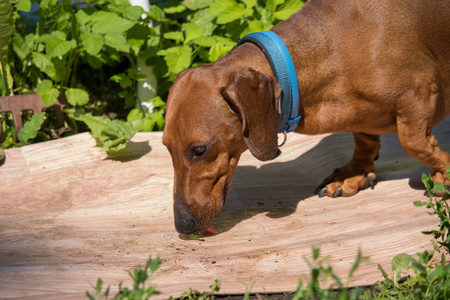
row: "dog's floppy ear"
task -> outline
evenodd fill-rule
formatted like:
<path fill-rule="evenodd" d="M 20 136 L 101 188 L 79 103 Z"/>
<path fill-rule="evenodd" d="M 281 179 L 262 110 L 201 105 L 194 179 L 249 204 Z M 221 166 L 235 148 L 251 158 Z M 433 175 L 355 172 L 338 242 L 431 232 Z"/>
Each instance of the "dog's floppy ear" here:
<path fill-rule="evenodd" d="M 277 152 L 278 148 L 277 131 L 279 111 L 279 99 L 282 89 L 278 81 L 273 77 L 256 71 L 250 68 L 245 68 L 244 71 L 235 72 L 230 76 L 230 80 L 227 87 L 223 91 L 223 96 L 233 111 L 241 118 L 243 126 L 243 135 L 249 149 L 256 158 L 262 161 L 273 159 Z"/>

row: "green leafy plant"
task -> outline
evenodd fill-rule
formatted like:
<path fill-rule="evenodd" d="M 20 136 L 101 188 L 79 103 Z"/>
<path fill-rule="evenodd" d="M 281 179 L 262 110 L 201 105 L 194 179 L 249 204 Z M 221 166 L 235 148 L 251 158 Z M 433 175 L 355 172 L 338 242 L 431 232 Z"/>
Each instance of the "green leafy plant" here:
<path fill-rule="evenodd" d="M 399 299 L 403 298 L 410 299 L 448 299 L 450 296 L 450 267 L 446 262 L 446 256 L 442 253 L 440 262 L 433 261 L 434 251 L 431 252 L 425 251 L 422 253 L 418 253 L 416 258 L 406 254 L 397 255 L 392 262 L 392 270 L 393 276 L 391 279 L 381 266 L 378 267 L 386 280 L 375 283 L 374 288 L 379 291 L 376 295 L 375 299 L 382 298 L 394 298 Z M 399 279 L 401 272 L 413 271 L 414 276 L 410 275 Z"/>
<path fill-rule="evenodd" d="M 442 252 L 439 262 L 434 260 L 435 253 L 440 253 L 442 248 L 449 254 L 449 238 L 450 222 L 447 200 L 450 199 L 450 193 L 444 184 L 437 182 L 433 182 L 432 177 L 424 174 L 422 180 L 426 188 L 428 195 L 428 201 L 415 201 L 414 206 L 426 206 L 427 209 L 431 209 L 430 215 L 439 217 L 440 221 L 439 228 L 435 230 L 423 232 L 424 234 L 433 235 L 432 244 L 435 250 L 431 252 L 426 251 L 417 254 L 417 258 L 406 254 L 400 254 L 393 258 L 391 265 L 393 275 L 391 279 L 382 267 L 378 266 L 383 275 L 386 280 L 375 283 L 375 287 L 380 291 L 377 297 L 401 298 L 416 299 L 448 299 L 450 296 L 450 266 L 446 261 L 446 256 Z M 411 271 L 415 276 L 408 276 L 404 278 L 400 278 L 401 273 Z M 446 172 L 448 177 L 450 174 L 450 167 L 447 167 Z M 437 198 L 436 193 L 444 196 Z"/>
<path fill-rule="evenodd" d="M 142 51 L 139 55 L 147 60 L 148 64 L 155 66 L 155 71 L 159 82 L 158 89 L 161 97 L 165 99 L 168 89 L 180 71 L 206 63 L 213 62 L 220 58 L 233 49 L 240 38 L 251 32 L 268 30 L 279 22 L 286 19 L 303 6 L 304 1 L 296 0 L 270 0 L 266 1 L 248 0 L 243 1 L 229 0 L 203 0 L 199 1 L 185 0 L 183 1 L 151 1 L 156 4 L 151 7 L 149 16 L 158 23 L 151 30 L 152 37 L 149 42 L 149 49 Z M 173 20 L 184 20 L 178 23 Z"/>
<path fill-rule="evenodd" d="M 10 84 L 11 77 L 10 70 L 8 62 L 8 55 L 9 49 L 10 39 L 14 31 L 13 18 L 13 12 L 11 3 L 7 0 L 0 0 L 0 68 L 1 72 L 0 89 L 0 95 L 10 95 Z"/>
<path fill-rule="evenodd" d="M 160 294 L 151 283 L 152 278 L 162 262 L 161 258 L 152 259 L 150 258 L 143 269 L 137 268 L 134 269 L 133 273 L 128 273 L 133 280 L 133 289 L 123 288 L 120 283 L 118 293 L 114 296 L 111 299 L 116 300 L 120 300 L 124 299 L 135 300 L 147 299 L 154 295 Z M 201 292 L 191 289 L 187 292 L 183 293 L 179 299 L 186 300 L 205 300 L 214 299 L 214 293 L 220 292 L 221 280 L 216 280 L 210 287 L 210 291 Z M 103 280 L 99 278 L 95 287 L 95 296 L 87 292 L 87 297 L 92 300 L 110 299 L 109 297 L 110 288 L 109 287 L 103 292 Z M 174 299 L 171 296 L 170 299 Z"/>
<path fill-rule="evenodd" d="M 135 268 L 133 273 L 128 273 L 133 280 L 133 289 L 123 288 L 121 283 L 119 286 L 119 291 L 112 299 L 116 300 L 129 299 L 147 299 L 153 295 L 158 295 L 160 292 L 157 291 L 154 286 L 148 285 L 151 281 L 152 278 L 162 262 L 162 260 L 158 258 L 154 259 L 150 258 L 143 269 Z M 99 278 L 95 287 L 96 294 L 94 296 L 87 292 L 87 296 L 90 300 L 94 300 L 109 299 L 109 293 L 110 289 L 109 287 L 103 292 L 103 281 Z"/>
<path fill-rule="evenodd" d="M 166 99 L 170 87 L 180 71 L 219 59 L 232 49 L 240 38 L 249 32 L 267 30 L 302 7 L 303 0 L 246 0 L 241 2 L 236 0 L 166 1 L 153 1 L 149 12 L 143 12 L 142 8 L 130 6 L 126 0 L 99 0 L 73 5 L 69 0 L 55 1 L 22 0 L 15 4 L 14 15 L 16 30 L 13 36 L 6 66 L 11 72 L 11 91 L 21 94 L 34 92 L 40 95 L 45 104 L 52 105 L 59 99 L 66 99 L 70 109 L 74 108 L 96 117 L 108 115 L 123 120 L 127 119 L 136 124 L 138 117 L 142 118 L 140 131 L 163 130 L 165 106 L 160 99 Z M 158 99 L 137 99 L 136 82 L 147 79 L 139 71 L 136 60 L 143 59 L 153 67 L 158 80 Z M 71 135 L 91 126 L 77 126 L 76 122 L 84 122 L 83 118 L 70 118 L 74 115 L 69 112 L 67 125 L 72 128 Z M 32 5 L 38 5 L 35 22 L 21 12 L 28 12 Z M 5 148 L 16 145 L 8 142 L 2 137 Z M 128 130 L 123 129 L 124 137 L 127 141 Z M 6 94 L 6 89 L 0 85 L 0 92 Z M 130 127 L 124 121 L 117 124 Z"/>
<path fill-rule="evenodd" d="M 101 151 L 118 151 L 126 147 L 127 142 L 131 139 L 140 128 L 141 123 L 134 124 L 130 122 L 126 122 L 119 120 L 113 120 L 99 116 L 94 116 L 90 113 L 79 110 L 67 110 L 70 116 L 75 120 L 84 122 L 90 129 L 92 135 L 101 147 Z"/>
<path fill-rule="evenodd" d="M 293 294 L 293 300 L 306 299 L 358 299 L 363 292 L 361 287 L 349 290 L 351 289 L 346 288 L 338 276 L 333 272 L 333 268 L 329 265 L 325 265 L 327 258 L 321 258 L 320 253 L 320 249 L 313 247 L 312 251 L 313 253 L 313 261 L 308 263 L 311 269 L 311 278 L 305 287 L 303 287 L 303 282 L 300 278 L 297 290 Z M 347 279 L 348 283 L 351 279 L 354 272 L 359 266 L 364 259 L 359 250 L 357 257 L 353 264 Z M 321 288 L 321 281 L 326 282 L 330 277 L 333 281 L 330 288 Z"/>
<path fill-rule="evenodd" d="M 220 291 L 221 284 L 220 280 L 216 279 L 214 283 L 208 287 L 211 289 L 208 291 L 200 292 L 196 290 L 190 289 L 189 291 L 182 293 L 179 299 L 182 300 L 210 300 L 215 298 L 213 293 L 216 293 Z M 174 298 L 170 297 L 171 300 Z"/>
<path fill-rule="evenodd" d="M 59 99 L 66 101 L 69 106 L 67 113 L 68 125 L 72 127 L 71 133 L 78 133 L 80 128 L 74 121 L 84 122 L 90 118 L 73 118 L 71 106 L 88 115 L 99 117 L 106 114 L 109 109 L 120 110 L 134 108 L 135 102 L 119 103 L 117 95 L 128 93 L 128 100 L 136 91 L 135 85 L 138 80 L 145 80 L 136 69 L 129 68 L 128 74 L 134 73 L 131 83 L 120 92 L 110 92 L 108 100 L 104 95 L 104 89 L 118 89 L 108 83 L 108 78 L 104 79 L 125 61 L 132 62 L 148 39 L 148 21 L 141 18 L 142 8 L 130 6 L 128 1 L 118 1 L 110 0 L 87 3 L 82 7 L 73 6 L 69 0 L 55 1 L 38 1 L 22 0 L 15 5 L 16 10 L 14 14 L 16 29 L 12 39 L 10 55 L 3 55 L 2 58 L 10 58 L 6 66 L 11 72 L 14 79 L 11 83 L 12 90 L 18 94 L 34 92 L 38 94 L 46 105 L 52 105 Z M 134 134 L 138 128 L 125 121 L 103 121 L 102 137 L 94 136 L 102 145 L 102 150 L 113 151 L 121 149 Z M 0 13 L 0 45 L 2 49 L 9 38 L 2 29 L 6 19 Z M 22 145 L 6 134 L 1 138 L 4 148 Z M 36 22 L 20 12 L 29 11 L 33 3 L 38 6 Z M 3 129 L 8 133 L 12 123 L 5 121 Z M 8 12 L 12 17 L 12 10 L 0 9 L 1 13 Z M 4 94 L 8 91 L 0 84 L 0 92 Z M 9 118 L 3 114 L 2 120 Z M 28 140 L 36 140 L 30 135 Z M 38 131 L 32 131 L 37 135 Z"/>
<path fill-rule="evenodd" d="M 431 209 L 430 215 L 439 217 L 440 221 L 439 228 L 436 230 L 422 232 L 425 234 L 432 235 L 434 236 L 433 244 L 436 251 L 440 252 L 440 248 L 444 247 L 449 254 L 450 252 L 450 222 L 449 207 L 447 201 L 450 197 L 450 192 L 445 184 L 437 182 L 433 182 L 432 177 L 424 174 L 423 173 L 422 180 L 427 190 L 429 196 L 427 202 L 419 201 L 414 202 L 414 206 L 426 206 L 427 209 Z M 450 178 L 450 165 L 446 169 L 446 174 L 447 178 Z M 434 197 L 437 193 L 443 196 L 439 199 Z M 435 242 L 439 243 L 440 247 L 437 246 Z"/>
<path fill-rule="evenodd" d="M 45 112 L 40 112 L 42 113 L 35 114 L 32 116 L 30 121 L 25 123 L 23 127 L 19 132 L 18 134 L 18 138 L 22 145 L 26 145 L 30 139 L 31 139 L 35 138 L 44 121 L 45 117 Z"/>

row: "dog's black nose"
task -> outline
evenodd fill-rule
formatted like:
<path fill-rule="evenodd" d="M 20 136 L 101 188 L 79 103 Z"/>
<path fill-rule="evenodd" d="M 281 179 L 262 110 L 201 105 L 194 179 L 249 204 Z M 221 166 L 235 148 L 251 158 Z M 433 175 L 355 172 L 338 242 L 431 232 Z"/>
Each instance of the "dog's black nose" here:
<path fill-rule="evenodd" d="M 184 219 L 177 221 L 179 222 L 175 222 L 175 225 L 177 232 L 184 234 L 188 234 L 192 233 L 196 231 L 196 225 L 195 221 L 192 217 L 188 219 Z"/>
<path fill-rule="evenodd" d="M 177 232 L 184 234 L 187 234 L 195 232 L 197 228 L 196 227 L 196 223 L 194 218 L 186 205 L 179 203 L 174 203 L 174 207 L 175 225 Z"/>

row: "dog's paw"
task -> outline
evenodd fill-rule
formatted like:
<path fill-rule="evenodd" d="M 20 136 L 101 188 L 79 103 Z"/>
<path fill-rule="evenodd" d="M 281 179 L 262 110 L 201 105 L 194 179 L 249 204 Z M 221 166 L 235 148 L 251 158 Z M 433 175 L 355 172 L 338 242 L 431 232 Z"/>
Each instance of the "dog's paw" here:
<path fill-rule="evenodd" d="M 330 176 L 326 178 L 320 186 L 316 189 L 316 193 L 320 197 L 326 196 L 336 198 L 342 196 L 348 197 L 355 195 L 358 191 L 363 190 L 369 188 L 369 187 L 373 189 L 376 183 L 376 177 L 375 173 L 371 172 L 365 175 L 355 175 L 350 173 L 345 170 L 346 168 L 336 169 Z"/>

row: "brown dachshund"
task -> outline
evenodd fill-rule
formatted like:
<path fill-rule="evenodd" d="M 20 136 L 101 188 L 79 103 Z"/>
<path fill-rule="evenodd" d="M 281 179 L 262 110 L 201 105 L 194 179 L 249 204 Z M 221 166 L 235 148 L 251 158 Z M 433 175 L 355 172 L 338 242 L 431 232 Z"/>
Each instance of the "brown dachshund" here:
<path fill-rule="evenodd" d="M 360 190 L 375 185 L 374 159 L 378 156 L 380 145 L 379 135 L 397 133 L 401 144 L 407 154 L 429 166 L 434 180 L 450 184 L 444 170 L 450 163 L 450 155 L 440 149 L 430 129 L 450 115 L 450 0 L 345 0 L 341 1 L 309 0 L 302 9 L 287 20 L 277 25 L 271 30 L 280 36 L 289 50 L 297 72 L 300 94 L 300 113 L 302 117 L 295 132 L 306 134 L 318 134 L 344 131 L 353 133 L 355 142 L 354 155 L 347 165 L 335 170 L 318 188 L 319 196 L 353 196 Z M 200 230 L 213 231 L 212 223 L 222 208 L 241 154 L 248 148 L 258 160 L 271 160 L 278 151 L 277 128 L 281 87 L 262 51 L 253 43 L 244 43 L 214 63 L 187 70 L 179 75 L 169 94 L 163 142 L 170 152 L 175 170 L 174 187 L 174 213 L 176 230 L 181 233 L 190 233 Z"/>

